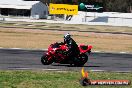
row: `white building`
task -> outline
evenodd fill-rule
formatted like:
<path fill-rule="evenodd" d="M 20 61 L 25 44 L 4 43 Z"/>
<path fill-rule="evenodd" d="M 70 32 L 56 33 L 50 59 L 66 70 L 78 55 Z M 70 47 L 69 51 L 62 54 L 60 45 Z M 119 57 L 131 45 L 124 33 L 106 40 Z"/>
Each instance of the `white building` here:
<path fill-rule="evenodd" d="M 48 7 L 46 5 L 39 1 L 30 1 L 16 0 L 0 0 L 0 15 L 9 16 L 25 16 L 33 18 L 38 18 L 36 19 L 41 18 L 47 18 L 48 14 Z"/>

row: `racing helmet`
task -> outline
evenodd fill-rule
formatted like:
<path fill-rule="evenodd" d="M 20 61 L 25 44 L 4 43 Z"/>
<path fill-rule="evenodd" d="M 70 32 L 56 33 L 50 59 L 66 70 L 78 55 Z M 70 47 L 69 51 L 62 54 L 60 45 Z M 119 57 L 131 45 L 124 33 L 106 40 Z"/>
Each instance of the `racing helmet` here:
<path fill-rule="evenodd" d="M 71 37 L 72 36 L 68 33 L 64 35 L 64 40 L 69 40 Z"/>

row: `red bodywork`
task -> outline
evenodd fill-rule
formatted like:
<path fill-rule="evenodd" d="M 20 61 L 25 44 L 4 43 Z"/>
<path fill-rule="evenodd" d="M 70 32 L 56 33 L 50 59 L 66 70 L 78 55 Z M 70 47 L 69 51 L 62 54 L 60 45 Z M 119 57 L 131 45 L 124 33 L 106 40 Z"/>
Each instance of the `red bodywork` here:
<path fill-rule="evenodd" d="M 59 63 L 63 62 L 64 64 L 64 62 L 68 63 L 65 61 L 69 60 L 66 58 L 70 57 L 68 56 L 65 54 L 64 54 L 68 48 L 66 45 L 60 45 L 57 43 L 53 43 L 55 44 L 51 44 L 48 49 L 48 52 L 45 54 L 49 56 L 48 60 L 49 60 L 54 58 L 54 62 Z M 87 46 L 83 44 L 79 45 L 78 47 L 80 51 L 80 54 L 83 54 L 88 52 L 90 54 L 92 47 L 91 45 L 87 45 Z"/>
<path fill-rule="evenodd" d="M 79 45 L 80 54 L 81 53 L 91 52 L 92 46 L 90 45 L 87 46 L 83 44 Z M 82 47 L 87 47 L 84 49 L 82 49 Z"/>

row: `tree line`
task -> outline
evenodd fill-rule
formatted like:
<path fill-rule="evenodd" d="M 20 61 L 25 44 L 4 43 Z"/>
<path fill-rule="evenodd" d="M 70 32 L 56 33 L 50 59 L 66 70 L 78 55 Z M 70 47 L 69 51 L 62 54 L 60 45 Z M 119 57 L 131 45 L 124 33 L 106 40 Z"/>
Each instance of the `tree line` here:
<path fill-rule="evenodd" d="M 128 12 L 132 12 L 132 0 L 38 0 L 44 2 L 44 3 L 48 2 L 46 3 L 58 3 L 73 4 L 79 4 L 79 2 L 99 2 L 103 3 L 104 7 L 104 11 L 111 12 L 126 12 L 124 13 Z"/>
<path fill-rule="evenodd" d="M 132 0 L 103 0 L 104 8 L 105 6 L 105 11 L 112 12 L 132 12 Z"/>

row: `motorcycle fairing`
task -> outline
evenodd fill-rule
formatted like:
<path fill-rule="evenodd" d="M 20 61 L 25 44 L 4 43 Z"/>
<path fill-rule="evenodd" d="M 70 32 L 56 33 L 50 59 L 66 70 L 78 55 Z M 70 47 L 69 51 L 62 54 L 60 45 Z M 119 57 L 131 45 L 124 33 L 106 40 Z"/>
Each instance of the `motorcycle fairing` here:
<path fill-rule="evenodd" d="M 92 47 L 91 45 L 87 45 L 87 46 L 83 44 L 79 45 L 79 47 L 80 53 L 84 53 L 89 52 L 91 51 Z"/>

